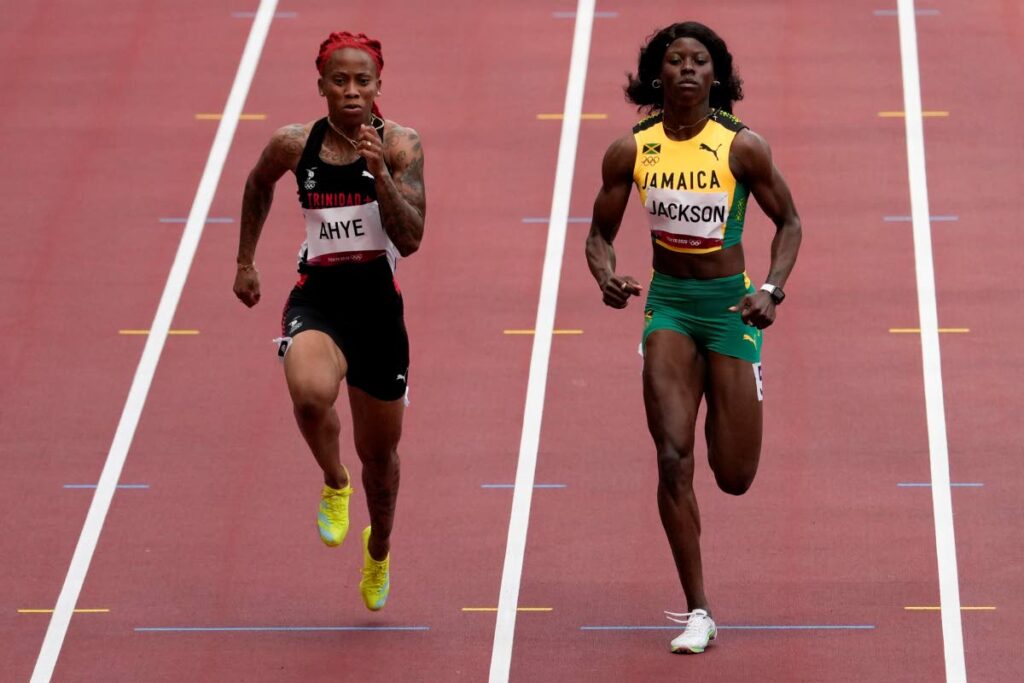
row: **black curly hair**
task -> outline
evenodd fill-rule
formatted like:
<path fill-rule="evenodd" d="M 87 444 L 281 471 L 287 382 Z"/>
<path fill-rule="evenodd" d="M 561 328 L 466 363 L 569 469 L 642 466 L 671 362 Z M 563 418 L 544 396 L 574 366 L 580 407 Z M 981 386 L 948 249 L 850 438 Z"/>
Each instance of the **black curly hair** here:
<path fill-rule="evenodd" d="M 732 104 L 743 98 L 742 81 L 734 69 L 732 57 L 721 37 L 710 28 L 698 22 L 683 22 L 670 25 L 652 34 L 640 51 L 637 74 L 628 73 L 628 83 L 624 88 L 627 101 L 637 105 L 639 111 L 651 111 L 663 108 L 664 96 L 663 90 L 654 88 L 651 83 L 660 76 L 664 56 L 669 46 L 678 38 L 693 38 L 702 43 L 709 51 L 714 69 L 714 77 L 720 84 L 712 87 L 710 95 L 710 107 L 732 113 Z"/>

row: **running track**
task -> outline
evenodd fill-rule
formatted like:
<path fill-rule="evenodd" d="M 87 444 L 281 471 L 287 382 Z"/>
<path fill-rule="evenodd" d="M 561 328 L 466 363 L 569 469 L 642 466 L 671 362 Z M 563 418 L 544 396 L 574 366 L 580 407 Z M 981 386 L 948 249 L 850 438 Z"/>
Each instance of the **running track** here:
<path fill-rule="evenodd" d="M 533 337 L 502 333 L 535 325 L 547 225 L 522 220 L 549 214 L 561 123 L 536 117 L 563 108 L 574 22 L 571 2 L 473 3 L 461 0 L 414 11 L 406 2 L 281 2 L 243 110 L 266 118 L 240 121 L 210 211 L 207 223 L 171 327 L 200 334 L 168 337 L 124 469 L 117 490 L 76 607 L 110 611 L 73 615 L 53 680 L 177 681 L 191 680 L 485 680 L 491 665 L 494 613 L 462 610 L 498 607 L 512 490 L 481 486 L 514 482 Z M 906 609 L 940 604 L 930 489 L 929 466 L 919 335 L 889 332 L 919 326 L 904 121 L 878 113 L 904 109 L 897 19 L 885 3 L 843 2 L 823 16 L 818 2 L 709 4 L 693 17 L 722 30 L 747 84 L 736 112 L 769 140 L 798 202 L 807 234 L 788 300 L 766 342 L 766 432 L 762 470 L 750 494 L 736 499 L 717 492 L 705 467 L 698 476 L 709 593 L 722 626 L 872 626 L 860 629 L 722 630 L 719 645 L 700 657 L 670 657 L 665 630 L 588 630 L 588 626 L 662 626 L 661 610 L 684 607 L 654 507 L 655 469 L 640 402 L 637 305 L 621 313 L 602 307 L 581 255 L 587 225 L 569 221 L 554 327 L 584 334 L 554 336 L 536 473 L 534 490 L 519 601 L 516 625 L 510 680 L 935 681 L 945 678 L 939 612 Z M 17 611 L 54 607 L 93 492 L 64 485 L 97 483 L 146 338 L 117 332 L 149 327 L 182 233 L 189 210 L 218 124 L 195 114 L 221 112 L 252 22 L 253 6 L 194 2 L 74 3 L 24 2 L 1 26 L 4 249 L 0 254 L 0 308 L 8 349 L 0 360 L 2 680 L 29 679 L 50 617 Z M 272 346 L 300 235 L 288 178 L 282 183 L 259 249 L 264 301 L 248 312 L 229 293 L 240 195 L 246 173 L 275 127 L 320 115 L 311 62 L 323 34 L 352 26 L 381 37 L 387 54 L 382 105 L 387 116 L 418 128 L 425 141 L 430 209 L 425 247 L 399 268 L 413 344 L 412 406 L 407 414 L 392 600 L 382 614 L 366 613 L 357 597 L 358 545 L 324 550 L 312 528 L 318 475 L 294 426 Z M 924 120 L 939 327 L 970 330 L 940 335 L 951 482 L 952 490 L 960 596 L 962 611 L 964 657 L 970 681 L 1009 681 L 1024 677 L 1012 649 L 1024 593 L 1016 465 L 1024 435 L 1020 421 L 1015 209 L 1022 135 L 1011 114 L 1024 62 L 1024 17 L 1017 2 L 935 0 L 917 18 L 923 109 L 949 114 Z M 640 41 L 654 27 L 680 18 L 676 3 L 597 5 L 584 97 L 582 122 L 568 215 L 588 217 L 603 150 L 635 120 L 619 92 Z M 620 270 L 643 278 L 649 257 L 635 200 L 618 244 Z M 747 227 L 749 270 L 756 281 L 766 273 L 771 226 L 753 211 Z M 426 627 L 383 631 L 164 632 L 136 630 L 167 627 Z M 352 527 L 366 523 L 359 496 Z"/>

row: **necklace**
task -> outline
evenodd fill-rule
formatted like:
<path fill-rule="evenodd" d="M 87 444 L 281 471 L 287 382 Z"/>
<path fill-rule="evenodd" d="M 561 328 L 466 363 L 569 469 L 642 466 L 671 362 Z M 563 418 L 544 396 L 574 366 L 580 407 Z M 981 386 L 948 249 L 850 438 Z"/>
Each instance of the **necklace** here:
<path fill-rule="evenodd" d="M 663 119 L 662 124 L 664 129 L 674 133 L 691 128 L 693 128 L 699 125 L 719 111 L 718 109 L 714 109 L 704 116 L 699 119 L 695 122 L 690 124 L 685 124 L 675 127 L 667 125 Z"/>
<path fill-rule="evenodd" d="M 340 136 L 350 144 L 354 149 L 358 150 L 359 146 L 358 142 L 354 140 L 341 131 L 338 127 L 335 126 L 328 116 L 327 119 L 328 124 L 332 131 L 333 131 Z"/>

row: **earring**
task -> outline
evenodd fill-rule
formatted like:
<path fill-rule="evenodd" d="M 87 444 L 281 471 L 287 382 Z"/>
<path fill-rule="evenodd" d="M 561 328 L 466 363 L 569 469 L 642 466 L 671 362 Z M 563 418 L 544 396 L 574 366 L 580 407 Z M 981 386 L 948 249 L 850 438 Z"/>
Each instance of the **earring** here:
<path fill-rule="evenodd" d="M 716 80 L 714 80 L 712 84 L 712 86 L 719 86 L 721 85 L 720 81 Z"/>
<path fill-rule="evenodd" d="M 662 81 L 659 79 L 654 79 L 651 84 L 652 88 L 656 89 L 660 89 L 662 86 Z"/>

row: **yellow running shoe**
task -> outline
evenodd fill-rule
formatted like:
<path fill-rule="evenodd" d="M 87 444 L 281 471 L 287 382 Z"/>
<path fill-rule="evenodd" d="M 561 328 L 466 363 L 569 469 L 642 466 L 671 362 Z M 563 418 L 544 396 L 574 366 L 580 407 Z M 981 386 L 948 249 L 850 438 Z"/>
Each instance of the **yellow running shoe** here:
<path fill-rule="evenodd" d="M 353 491 L 350 478 L 348 483 L 343 489 L 335 489 L 325 485 L 322 490 L 318 514 L 318 526 L 321 539 L 325 545 L 332 547 L 339 546 L 344 540 L 347 534 L 349 526 L 349 499 Z M 346 468 L 346 477 L 348 472 Z"/>
<path fill-rule="evenodd" d="M 376 611 L 383 607 L 388 597 L 390 585 L 389 565 L 390 561 L 390 554 L 382 561 L 374 560 L 370 555 L 368 549 L 368 543 L 372 527 L 367 526 L 363 531 L 362 535 L 364 550 L 364 566 L 362 570 L 362 579 L 359 585 L 364 603 L 369 610 Z"/>

